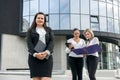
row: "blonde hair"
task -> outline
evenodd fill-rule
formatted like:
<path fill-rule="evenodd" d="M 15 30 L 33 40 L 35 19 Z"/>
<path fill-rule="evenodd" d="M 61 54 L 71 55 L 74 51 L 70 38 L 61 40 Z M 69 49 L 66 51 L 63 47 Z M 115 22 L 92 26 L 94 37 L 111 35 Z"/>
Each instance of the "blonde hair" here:
<path fill-rule="evenodd" d="M 94 36 L 94 34 L 92 30 L 88 28 L 84 30 L 83 34 L 85 37 L 85 33 L 88 32 L 90 33 L 92 37 L 91 38 L 95 37 Z"/>

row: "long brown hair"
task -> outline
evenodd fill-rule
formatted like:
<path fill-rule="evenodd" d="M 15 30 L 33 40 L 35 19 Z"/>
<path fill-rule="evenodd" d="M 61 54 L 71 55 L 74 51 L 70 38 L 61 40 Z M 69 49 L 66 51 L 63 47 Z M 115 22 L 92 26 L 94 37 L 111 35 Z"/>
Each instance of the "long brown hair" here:
<path fill-rule="evenodd" d="M 44 16 L 44 22 L 43 27 L 44 27 L 48 26 L 46 24 L 46 16 L 43 12 L 39 12 L 37 13 L 36 13 L 33 21 L 30 29 L 35 28 L 37 24 L 36 23 L 36 17 L 40 14 Z"/>

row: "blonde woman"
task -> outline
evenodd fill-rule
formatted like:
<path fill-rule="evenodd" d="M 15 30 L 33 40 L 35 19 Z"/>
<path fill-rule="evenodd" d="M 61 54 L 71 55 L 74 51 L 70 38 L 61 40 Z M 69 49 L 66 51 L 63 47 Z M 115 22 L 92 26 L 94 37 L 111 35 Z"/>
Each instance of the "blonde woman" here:
<path fill-rule="evenodd" d="M 96 53 L 88 54 L 86 56 L 86 62 L 89 75 L 90 80 L 96 80 L 95 74 L 97 69 L 98 61 L 98 56 L 99 58 L 98 52 L 94 52 Z M 91 29 L 88 29 L 84 30 L 83 34 L 85 37 L 87 41 L 85 42 L 87 42 L 86 45 L 86 46 L 90 46 L 95 44 L 99 44 L 99 41 L 97 37 L 94 37 L 94 34 L 92 30 Z"/>

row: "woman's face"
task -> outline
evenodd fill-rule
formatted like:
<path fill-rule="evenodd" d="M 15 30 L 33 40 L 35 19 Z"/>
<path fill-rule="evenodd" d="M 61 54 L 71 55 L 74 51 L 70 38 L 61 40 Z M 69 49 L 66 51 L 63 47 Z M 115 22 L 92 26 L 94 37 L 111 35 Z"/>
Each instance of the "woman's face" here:
<path fill-rule="evenodd" d="M 75 30 L 73 34 L 74 37 L 79 37 L 80 35 L 80 31 L 79 30 Z"/>
<path fill-rule="evenodd" d="M 43 26 L 43 25 L 45 21 L 44 15 L 40 14 L 38 14 L 36 18 L 36 22 L 37 26 Z"/>
<path fill-rule="evenodd" d="M 92 37 L 91 33 L 90 32 L 86 32 L 85 35 L 86 40 L 87 39 L 91 39 Z"/>

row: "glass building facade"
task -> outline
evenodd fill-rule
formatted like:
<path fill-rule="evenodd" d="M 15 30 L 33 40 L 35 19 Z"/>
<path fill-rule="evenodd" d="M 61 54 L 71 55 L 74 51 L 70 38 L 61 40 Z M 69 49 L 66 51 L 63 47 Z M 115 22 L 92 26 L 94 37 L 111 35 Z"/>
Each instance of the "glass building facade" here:
<path fill-rule="evenodd" d="M 66 30 L 71 30 L 74 28 L 78 28 L 81 30 L 83 30 L 87 28 L 91 28 L 92 30 L 100 32 L 104 32 L 111 33 L 119 35 L 120 33 L 120 0 L 23 0 L 23 21 L 22 32 L 26 32 L 33 20 L 34 15 L 38 12 L 44 12 L 47 16 L 47 24 L 54 30 L 61 30 L 59 31 Z M 118 45 L 114 44 L 111 42 L 108 43 L 108 42 L 101 41 L 100 43 L 101 47 L 102 45 L 103 51 L 102 53 L 99 53 L 100 57 L 98 69 L 116 69 L 118 66 L 119 68 L 119 58 L 120 54 L 119 53 L 119 49 Z"/>

